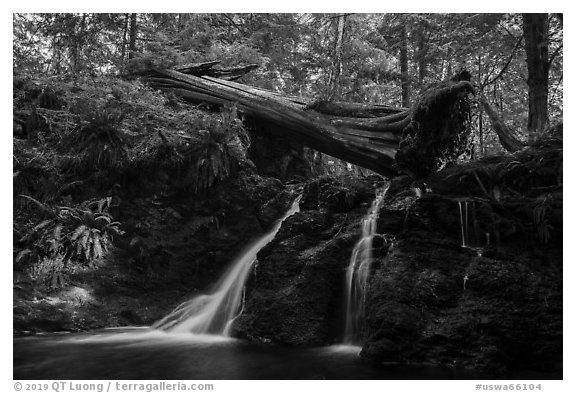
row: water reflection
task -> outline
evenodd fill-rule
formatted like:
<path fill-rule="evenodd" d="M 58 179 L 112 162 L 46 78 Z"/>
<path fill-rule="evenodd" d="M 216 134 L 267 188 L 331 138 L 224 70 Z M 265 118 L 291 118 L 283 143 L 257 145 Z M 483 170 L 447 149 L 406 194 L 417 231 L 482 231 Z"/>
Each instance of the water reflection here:
<path fill-rule="evenodd" d="M 359 356 L 360 347 L 345 345 L 316 348 L 289 348 L 277 346 L 251 344 L 244 341 L 218 336 L 168 333 L 151 329 L 140 328 L 136 329 L 107 330 L 90 334 L 77 334 L 23 337 L 14 339 L 14 379 L 207 379 L 373 379 L 460 379 L 478 377 L 454 369 L 429 366 L 407 366 L 395 365 L 379 366 L 366 361 Z"/>

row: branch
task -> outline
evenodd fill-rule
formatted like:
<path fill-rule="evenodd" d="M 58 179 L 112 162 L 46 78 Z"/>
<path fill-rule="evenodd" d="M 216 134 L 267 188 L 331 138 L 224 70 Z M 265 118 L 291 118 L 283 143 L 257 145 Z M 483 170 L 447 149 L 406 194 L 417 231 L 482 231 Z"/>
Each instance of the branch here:
<path fill-rule="evenodd" d="M 343 14 L 338 14 L 330 17 L 329 19 L 334 19 L 338 18 L 343 17 L 354 15 L 354 13 L 345 13 Z"/>
<path fill-rule="evenodd" d="M 524 38 L 524 34 L 523 33 L 517 41 L 508 59 L 508 60 L 498 75 L 493 78 L 489 81 L 482 85 L 482 88 L 487 86 L 495 82 L 502 77 L 507 70 L 512 61 L 517 50 L 521 43 L 523 38 Z"/>
<path fill-rule="evenodd" d="M 558 89 L 560 85 L 563 81 L 563 75 L 561 75 L 556 85 L 552 94 L 552 96 L 555 96 Z"/>
<path fill-rule="evenodd" d="M 221 14 L 237 29 L 240 33 L 245 34 L 245 31 L 236 23 L 235 23 L 233 19 L 229 17 L 226 13 Z"/>
<path fill-rule="evenodd" d="M 563 48 L 563 44 L 560 44 L 552 54 L 549 60 L 548 59 L 547 68 L 549 69 L 556 56 L 558 55 L 560 50 Z"/>

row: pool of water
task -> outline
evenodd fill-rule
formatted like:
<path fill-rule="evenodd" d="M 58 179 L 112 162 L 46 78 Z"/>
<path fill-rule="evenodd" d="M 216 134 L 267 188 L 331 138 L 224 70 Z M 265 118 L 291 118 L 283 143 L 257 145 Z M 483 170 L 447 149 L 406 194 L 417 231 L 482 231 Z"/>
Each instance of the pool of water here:
<path fill-rule="evenodd" d="M 479 375 L 451 368 L 434 366 L 376 365 L 359 357 L 359 347 L 341 345 L 313 348 L 290 348 L 267 345 L 258 345 L 239 340 L 216 336 L 168 333 L 147 328 L 109 329 L 94 333 L 41 335 L 14 338 L 14 379 L 115 379 L 138 380 L 152 379 L 207 380 L 230 379 L 240 380 L 315 379 L 474 379 Z"/>

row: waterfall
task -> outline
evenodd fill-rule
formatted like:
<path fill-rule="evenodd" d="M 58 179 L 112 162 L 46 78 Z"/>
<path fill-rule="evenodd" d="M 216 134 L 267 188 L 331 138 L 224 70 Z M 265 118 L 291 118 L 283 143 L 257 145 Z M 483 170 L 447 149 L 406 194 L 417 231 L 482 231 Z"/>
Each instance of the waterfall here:
<path fill-rule="evenodd" d="M 467 247 L 468 233 L 468 201 L 462 201 L 458 201 L 460 220 L 461 247 Z M 463 207 L 464 204 L 464 209 Z"/>
<path fill-rule="evenodd" d="M 173 332 L 189 332 L 197 334 L 212 334 L 228 336 L 233 322 L 243 311 L 240 307 L 244 297 L 244 286 L 252 266 L 256 260 L 257 253 L 275 237 L 285 219 L 299 211 L 299 203 L 301 195 L 294 202 L 286 214 L 278 220 L 270 231 L 256 241 L 241 254 L 237 258 L 231 265 L 229 269 L 215 285 L 212 293 L 197 296 L 183 303 L 177 307 L 168 315 L 153 325 L 153 327 Z"/>
<path fill-rule="evenodd" d="M 476 252 L 478 256 L 482 256 L 485 245 L 490 245 L 490 236 L 489 232 L 484 233 L 486 243 L 482 244 L 481 235 L 476 218 L 475 208 L 476 208 L 474 201 L 462 200 L 458 200 L 458 204 L 460 223 L 460 229 L 461 247 L 463 248 L 470 249 Z M 469 216 L 469 210 L 471 210 L 471 214 Z"/>
<path fill-rule="evenodd" d="M 353 249 L 346 275 L 346 321 L 344 339 L 344 344 L 360 344 L 361 336 L 364 329 L 367 285 L 372 259 L 372 241 L 376 232 L 376 226 L 380 207 L 384 199 L 389 185 L 378 191 L 376 197 L 362 221 L 362 236 Z"/>

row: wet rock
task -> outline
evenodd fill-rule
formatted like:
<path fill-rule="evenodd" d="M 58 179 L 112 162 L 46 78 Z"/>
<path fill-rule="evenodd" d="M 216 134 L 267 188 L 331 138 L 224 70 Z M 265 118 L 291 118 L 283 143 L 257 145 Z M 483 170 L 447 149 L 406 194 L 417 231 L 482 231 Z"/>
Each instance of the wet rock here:
<path fill-rule="evenodd" d="M 274 240 L 258 254 L 258 261 L 252 278 L 247 285 L 246 304 L 244 312 L 234 324 L 234 335 L 258 341 L 297 345 L 319 345 L 331 343 L 341 334 L 340 323 L 342 316 L 342 300 L 345 270 L 349 261 L 350 251 L 357 240 L 359 228 L 358 223 L 348 219 L 347 215 L 334 213 L 330 215 L 317 211 L 303 211 L 287 219 Z"/>
<path fill-rule="evenodd" d="M 131 310 L 126 309 L 119 312 L 118 316 L 121 322 L 124 322 L 120 324 L 123 325 L 128 326 L 143 325 L 143 322 L 139 315 L 137 314 L 132 310 Z"/>

